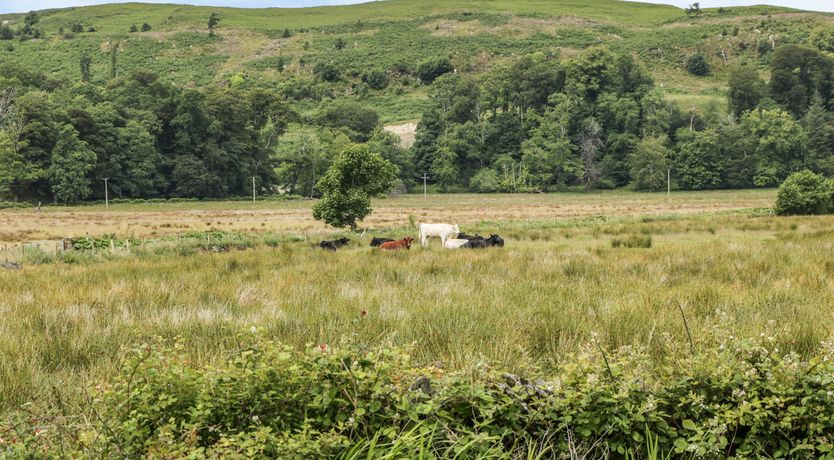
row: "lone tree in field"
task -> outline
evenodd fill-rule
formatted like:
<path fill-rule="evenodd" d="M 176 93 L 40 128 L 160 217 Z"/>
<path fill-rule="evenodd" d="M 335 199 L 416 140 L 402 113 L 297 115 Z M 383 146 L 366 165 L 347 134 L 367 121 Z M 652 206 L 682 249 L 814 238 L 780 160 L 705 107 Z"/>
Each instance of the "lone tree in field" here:
<path fill-rule="evenodd" d="M 394 187 L 398 168 L 378 153 L 370 151 L 366 145 L 352 145 L 339 154 L 323 177 L 318 182 L 317 187 L 324 195 L 313 207 L 313 215 L 316 220 L 320 220 L 335 227 L 343 227 L 350 226 L 351 230 L 356 230 L 357 222 L 365 219 L 372 211 L 370 201 L 372 197 L 384 195 Z"/>
<path fill-rule="evenodd" d="M 214 36 L 214 30 L 216 26 L 220 21 L 218 14 L 213 12 L 209 17 L 207 24 L 209 32 L 209 36 Z"/>

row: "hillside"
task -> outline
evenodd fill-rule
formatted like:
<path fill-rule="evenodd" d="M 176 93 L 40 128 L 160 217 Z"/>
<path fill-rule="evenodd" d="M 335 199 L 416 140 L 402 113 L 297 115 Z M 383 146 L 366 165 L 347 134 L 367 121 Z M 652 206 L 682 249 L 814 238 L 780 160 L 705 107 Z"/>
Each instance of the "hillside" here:
<path fill-rule="evenodd" d="M 568 57 L 589 46 L 604 44 L 616 52 L 631 53 L 647 67 L 665 96 L 687 110 L 713 103 L 723 104 L 726 78 L 723 69 L 734 61 L 758 59 L 759 42 L 784 44 L 804 41 L 813 25 L 834 19 L 829 15 L 770 7 L 731 8 L 706 11 L 692 18 L 676 7 L 609 0 L 573 1 L 487 1 L 390 0 L 357 5 L 298 9 L 245 9 L 143 4 L 118 4 L 42 11 L 37 27 L 43 31 L 44 39 L 0 41 L 0 66 L 19 66 L 72 81 L 80 79 L 79 56 L 86 51 L 92 56 L 92 81 L 105 82 L 109 77 L 109 44 L 119 43 L 118 72 L 127 73 L 137 69 L 151 70 L 180 87 L 256 83 L 294 94 L 302 111 L 322 95 L 360 98 L 377 110 L 385 124 L 418 119 L 425 106 L 426 88 L 396 70 L 436 55 L 448 54 L 458 71 L 479 74 L 500 62 L 538 50 Z M 686 58 L 701 51 L 715 70 L 710 77 L 694 77 L 686 72 Z M 315 65 L 321 63 L 332 64 L 340 73 L 338 80 L 315 86 L 311 78 Z M 361 75 L 371 67 L 390 74 L 390 85 L 375 90 L 362 82 Z M 214 11 L 221 17 L 215 38 L 207 36 L 205 20 Z M 0 15 L 0 20 L 13 29 L 20 27 L 25 15 Z M 130 27 L 148 24 L 151 30 L 129 33 Z M 74 24 L 84 32 L 71 33 Z"/>

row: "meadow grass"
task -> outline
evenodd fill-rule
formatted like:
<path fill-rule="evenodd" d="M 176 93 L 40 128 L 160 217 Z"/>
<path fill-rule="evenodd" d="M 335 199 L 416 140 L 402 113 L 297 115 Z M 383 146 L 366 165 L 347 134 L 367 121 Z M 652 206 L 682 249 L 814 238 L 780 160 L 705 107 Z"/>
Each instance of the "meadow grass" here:
<path fill-rule="evenodd" d="M 466 232 L 499 233 L 507 240 L 507 247 L 480 251 L 447 251 L 436 244 L 407 252 L 383 253 L 367 246 L 371 235 L 355 236 L 349 248 L 333 253 L 315 248 L 316 239 L 268 244 L 262 238 L 254 249 L 217 254 L 188 250 L 145 250 L 130 256 L 102 255 L 58 263 L 28 265 L 21 271 L 0 273 L 0 409 L 9 411 L 30 400 L 38 411 L 78 408 L 87 387 L 113 377 L 120 364 L 123 349 L 158 337 L 181 337 L 192 360 L 209 363 L 223 360 L 236 346 L 236 332 L 256 327 L 280 341 L 296 347 L 346 340 L 366 344 L 414 344 L 415 361 L 459 369 L 477 362 L 491 362 L 510 370 L 549 369 L 596 337 L 605 349 L 636 345 L 647 348 L 657 365 L 690 352 L 680 310 L 684 310 L 696 347 L 710 347 L 720 342 L 716 329 L 742 337 L 772 336 L 779 347 L 805 355 L 815 352 L 832 333 L 832 217 L 773 217 L 768 212 L 735 210 L 697 214 L 591 215 L 566 219 L 484 220 L 464 226 Z M 651 237 L 651 248 L 613 248 L 612 239 L 634 236 Z M 392 225 L 374 235 L 400 236 L 414 232 L 405 225 Z M 494 204 L 494 215 L 511 206 Z"/>

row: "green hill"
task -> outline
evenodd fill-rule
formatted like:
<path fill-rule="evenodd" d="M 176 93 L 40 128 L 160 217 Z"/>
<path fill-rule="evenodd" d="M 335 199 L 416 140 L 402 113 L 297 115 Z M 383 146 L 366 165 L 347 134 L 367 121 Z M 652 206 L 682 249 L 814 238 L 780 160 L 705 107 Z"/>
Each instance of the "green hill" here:
<path fill-rule="evenodd" d="M 832 16 L 774 7 L 731 8 L 706 11 L 694 18 L 676 7 L 609 0 L 568 1 L 512 0 L 443 2 L 438 0 L 389 0 L 358 5 L 296 9 L 242 9 L 130 3 L 42 11 L 36 27 L 44 33 L 42 39 L 0 41 L 0 66 L 16 65 L 72 81 L 80 79 L 79 56 L 86 51 L 92 56 L 92 81 L 106 82 L 109 78 L 109 44 L 118 43 L 118 72 L 124 73 L 139 69 L 150 70 L 180 86 L 196 86 L 256 83 L 296 95 L 302 111 L 323 93 L 337 97 L 358 97 L 376 109 L 385 123 L 417 119 L 425 106 L 425 86 L 399 70 L 436 55 L 448 55 L 459 72 L 480 74 L 497 63 L 538 50 L 570 56 L 587 47 L 603 44 L 615 51 L 631 53 L 648 68 L 664 95 L 684 108 L 701 107 L 713 101 L 723 104 L 726 78 L 723 69 L 734 61 L 759 59 L 760 44 L 803 42 L 815 24 L 832 20 Z M 686 72 L 686 58 L 700 51 L 715 70 L 710 77 L 696 77 Z M 390 85 L 375 90 L 361 79 L 372 68 L 389 74 Z M 339 74 L 335 81 L 319 84 L 311 78 L 316 67 L 330 65 Z M 220 21 L 215 38 L 207 36 L 206 21 L 211 12 L 219 13 Z M 0 16 L 10 29 L 21 27 L 25 14 Z M 129 33 L 132 25 L 140 29 L 145 22 L 151 30 Z"/>

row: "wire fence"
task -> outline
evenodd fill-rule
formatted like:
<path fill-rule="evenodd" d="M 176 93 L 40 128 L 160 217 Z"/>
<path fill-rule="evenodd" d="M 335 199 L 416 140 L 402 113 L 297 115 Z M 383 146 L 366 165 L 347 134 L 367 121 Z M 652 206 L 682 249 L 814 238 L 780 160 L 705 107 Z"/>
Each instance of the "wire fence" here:
<path fill-rule="evenodd" d="M 36 252 L 56 256 L 64 253 L 68 248 L 63 240 L 43 240 L 39 241 L 22 243 L 10 243 L 0 244 L 0 262 L 23 262 L 27 253 Z"/>

